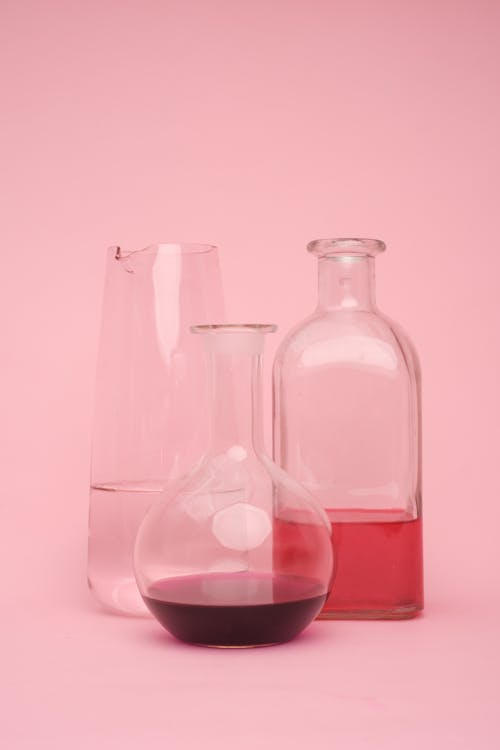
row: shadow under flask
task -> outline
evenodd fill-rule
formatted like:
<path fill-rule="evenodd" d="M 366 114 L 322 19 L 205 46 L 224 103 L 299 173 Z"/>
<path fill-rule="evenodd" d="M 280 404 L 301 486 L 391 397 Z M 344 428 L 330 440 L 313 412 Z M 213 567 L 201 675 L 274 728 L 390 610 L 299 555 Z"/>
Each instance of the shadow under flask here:
<path fill-rule="evenodd" d="M 416 351 L 400 328 L 376 309 L 374 291 L 374 258 L 386 248 L 381 241 L 364 239 L 327 239 L 310 242 L 307 249 L 319 259 L 319 297 L 317 310 L 288 334 L 278 350 L 274 365 L 274 460 L 309 490 L 322 504 L 331 522 L 336 554 L 336 574 L 333 589 L 319 617 L 324 619 L 369 618 L 403 619 L 414 616 L 423 608 L 422 523 L 421 514 L 421 419 L 420 372 Z"/>
<path fill-rule="evenodd" d="M 261 359 L 265 334 L 276 329 L 272 325 L 200 325 L 192 328 L 193 332 L 202 335 L 207 351 L 210 387 L 210 438 L 207 452 L 186 479 L 171 488 L 149 511 L 140 527 L 135 546 L 135 569 L 138 586 L 146 604 L 163 627 L 180 640 L 206 646 L 241 647 L 268 645 L 287 641 L 299 634 L 319 613 L 330 591 L 333 563 L 330 523 L 324 511 L 313 497 L 265 455 L 262 436 Z"/>

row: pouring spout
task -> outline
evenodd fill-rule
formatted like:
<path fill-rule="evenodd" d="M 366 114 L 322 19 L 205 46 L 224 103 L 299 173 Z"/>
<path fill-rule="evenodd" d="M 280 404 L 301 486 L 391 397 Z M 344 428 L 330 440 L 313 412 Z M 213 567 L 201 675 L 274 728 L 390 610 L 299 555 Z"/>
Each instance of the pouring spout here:
<path fill-rule="evenodd" d="M 113 258 L 118 261 L 122 264 L 122 268 L 128 273 L 134 273 L 134 269 L 130 267 L 130 264 L 124 262 L 132 253 L 124 253 L 120 246 L 116 245 L 117 246 L 109 246 L 108 251 Z"/>

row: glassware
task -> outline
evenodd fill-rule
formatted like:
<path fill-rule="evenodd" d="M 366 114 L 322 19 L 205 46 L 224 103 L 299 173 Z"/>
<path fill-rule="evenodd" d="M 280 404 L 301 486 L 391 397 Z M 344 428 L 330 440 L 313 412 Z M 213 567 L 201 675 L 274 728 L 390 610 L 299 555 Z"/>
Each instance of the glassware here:
<path fill-rule="evenodd" d="M 101 604 L 115 612 L 131 614 L 149 614 L 137 589 L 133 569 L 133 547 L 138 527 L 147 509 L 169 480 L 182 474 L 202 453 L 206 442 L 208 423 L 203 409 L 204 387 L 203 353 L 188 330 L 191 324 L 224 319 L 221 281 L 217 249 L 208 245 L 186 244 L 159 244 L 125 254 L 118 246 L 108 251 L 96 388 L 96 403 L 93 438 L 89 525 L 88 580 L 92 591 Z"/>
<path fill-rule="evenodd" d="M 207 325 L 194 327 L 193 331 L 203 336 L 207 349 L 210 378 L 210 435 L 208 451 L 188 479 L 167 491 L 162 501 L 151 507 L 140 528 L 135 547 L 135 568 L 139 588 L 151 612 L 168 631 L 181 640 L 207 646 L 244 647 L 278 643 L 294 638 L 318 614 L 330 590 L 333 559 L 330 524 L 321 505 L 265 455 L 262 434 L 261 359 L 265 334 L 276 329 L 270 325 Z"/>
<path fill-rule="evenodd" d="M 364 239 L 328 239 L 311 242 L 307 249 L 319 259 L 319 298 L 317 310 L 288 334 L 278 350 L 274 365 L 274 456 L 277 463 L 309 489 L 322 504 L 332 522 L 337 564 L 335 584 L 320 617 L 327 619 L 354 618 L 407 618 L 416 615 L 423 605 L 421 494 L 421 439 L 420 372 L 416 351 L 400 327 L 379 312 L 374 302 L 374 258 L 386 248 L 381 241 Z"/>

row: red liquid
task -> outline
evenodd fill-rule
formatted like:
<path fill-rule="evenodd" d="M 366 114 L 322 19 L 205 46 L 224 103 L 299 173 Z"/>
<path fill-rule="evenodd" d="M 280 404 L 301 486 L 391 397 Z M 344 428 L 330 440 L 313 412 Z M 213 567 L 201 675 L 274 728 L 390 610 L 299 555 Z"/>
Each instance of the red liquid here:
<path fill-rule="evenodd" d="M 320 615 L 321 618 L 374 618 L 378 617 L 401 618 L 414 616 L 423 606 L 422 518 L 415 519 L 399 510 L 376 511 L 364 510 L 326 510 L 331 521 L 336 555 L 336 572 L 331 593 Z"/>
<path fill-rule="evenodd" d="M 144 600 L 150 610 L 163 627 L 180 640 L 203 645 L 236 647 L 271 644 L 288 641 L 300 633 L 320 611 L 326 598 L 323 587 L 317 580 L 293 576 L 246 573 L 189 576 L 161 580 L 151 585 Z"/>

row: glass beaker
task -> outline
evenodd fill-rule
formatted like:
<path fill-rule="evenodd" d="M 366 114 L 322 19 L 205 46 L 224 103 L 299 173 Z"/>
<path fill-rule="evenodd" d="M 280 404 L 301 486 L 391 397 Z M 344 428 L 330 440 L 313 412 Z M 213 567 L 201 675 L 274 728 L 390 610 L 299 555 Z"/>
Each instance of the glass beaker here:
<path fill-rule="evenodd" d="M 208 244 L 156 244 L 134 252 L 124 253 L 117 246 L 108 251 L 96 385 L 96 400 L 93 435 L 89 525 L 88 578 L 90 588 L 101 604 L 115 612 L 131 614 L 148 614 L 137 588 L 133 571 L 133 547 L 138 527 L 151 503 L 170 480 L 183 474 L 202 453 L 206 443 L 208 424 L 203 408 L 205 388 L 202 347 L 197 346 L 189 330 L 192 324 L 224 319 L 222 290 L 217 249 Z"/>
<path fill-rule="evenodd" d="M 289 640 L 301 632 L 320 611 L 330 590 L 333 560 L 330 522 L 318 502 L 265 455 L 262 434 L 261 359 L 265 334 L 276 329 L 269 325 L 209 325 L 194 327 L 194 332 L 202 335 L 207 348 L 211 386 L 210 397 L 210 436 L 207 452 L 198 466 L 185 482 L 166 492 L 164 498 L 150 509 L 139 530 L 135 551 L 135 567 L 138 584 L 146 603 L 156 618 L 172 634 L 183 641 L 210 646 L 241 647 L 273 644 Z"/>
<path fill-rule="evenodd" d="M 420 371 L 416 351 L 402 329 L 376 308 L 374 289 L 374 258 L 386 248 L 381 241 L 362 239 L 328 239 L 311 242 L 307 249 L 319 259 L 319 299 L 316 311 L 287 334 L 277 353 L 274 366 L 274 455 L 276 462 L 308 488 L 322 504 L 331 520 L 336 548 L 336 579 L 320 618 L 404 618 L 416 615 L 423 605 L 421 498 L 421 438 Z"/>

